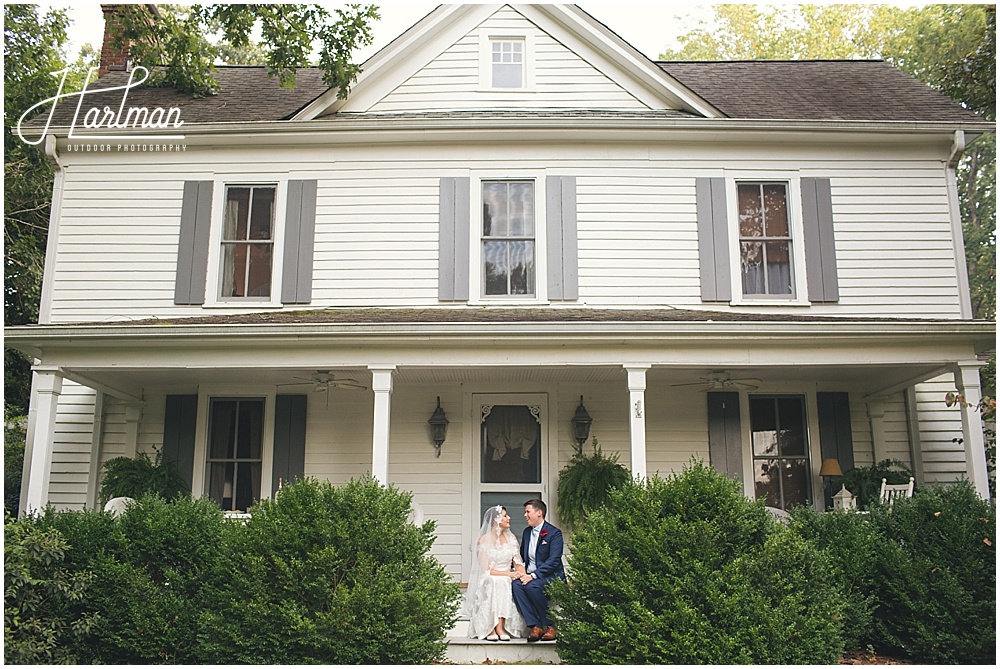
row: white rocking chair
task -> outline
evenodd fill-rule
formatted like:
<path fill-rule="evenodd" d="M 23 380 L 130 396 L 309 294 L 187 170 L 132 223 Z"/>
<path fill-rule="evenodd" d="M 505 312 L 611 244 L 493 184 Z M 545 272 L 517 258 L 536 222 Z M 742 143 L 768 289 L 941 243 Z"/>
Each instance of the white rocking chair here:
<path fill-rule="evenodd" d="M 880 492 L 880 501 L 883 503 L 888 503 L 889 507 L 891 508 L 895 499 L 904 498 L 909 498 L 913 497 L 914 479 L 911 475 L 907 484 L 887 484 L 887 480 L 883 477 Z"/>

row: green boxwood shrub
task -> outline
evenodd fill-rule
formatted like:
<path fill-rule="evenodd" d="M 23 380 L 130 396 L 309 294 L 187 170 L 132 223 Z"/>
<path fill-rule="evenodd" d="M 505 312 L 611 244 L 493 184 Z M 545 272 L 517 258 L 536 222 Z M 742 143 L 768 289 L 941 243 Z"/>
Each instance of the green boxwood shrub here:
<path fill-rule="evenodd" d="M 834 571 L 832 575 L 844 597 L 843 632 L 845 647 L 850 650 L 865 649 L 871 640 L 871 630 L 877 598 L 877 585 L 873 570 L 873 561 L 879 550 L 879 544 L 884 538 L 865 514 L 834 512 L 818 512 L 810 507 L 801 506 L 791 510 L 791 529 L 804 538 L 823 550 L 829 556 Z"/>
<path fill-rule="evenodd" d="M 74 651 L 82 662 L 104 664 L 201 663 L 199 643 L 203 630 L 204 611 L 216 609 L 223 594 L 213 583 L 224 583 L 223 562 L 226 549 L 225 535 L 233 529 L 212 501 L 185 497 L 169 502 L 153 494 L 139 498 L 117 520 L 106 512 L 49 512 L 40 522 L 59 529 L 73 547 L 67 554 L 73 566 L 93 572 L 95 577 L 85 601 L 76 608 L 77 614 L 100 613 L 100 618 L 89 637 L 77 641 Z"/>
<path fill-rule="evenodd" d="M 775 523 L 762 503 L 747 500 L 738 484 L 697 461 L 672 478 L 632 482 L 611 492 L 608 505 L 593 512 L 579 531 L 573 533 L 568 582 L 556 582 L 550 589 L 560 630 L 559 655 L 568 663 L 660 664 L 835 663 L 843 648 L 840 629 L 844 603 L 824 553 L 788 529 Z"/>
<path fill-rule="evenodd" d="M 454 623 L 459 602 L 459 587 L 450 580 L 441 564 L 428 554 L 434 539 L 431 520 L 419 528 L 406 522 L 411 502 L 411 495 L 368 479 L 336 487 L 328 483 L 308 479 L 283 488 L 274 500 L 265 500 L 251 509 L 252 519 L 234 533 L 226 567 L 228 605 L 213 611 L 202 642 L 208 663 L 304 664 L 343 664 L 430 663 L 444 658 L 444 634 Z"/>
<path fill-rule="evenodd" d="M 896 501 L 892 509 L 876 506 L 870 517 L 878 532 L 885 537 L 874 557 L 873 578 L 877 586 L 877 607 L 874 613 L 873 646 L 924 663 L 934 664 L 947 663 L 996 664 L 996 599 L 995 506 L 979 498 L 971 484 L 962 482 L 952 485 L 927 487 L 910 499 Z"/>

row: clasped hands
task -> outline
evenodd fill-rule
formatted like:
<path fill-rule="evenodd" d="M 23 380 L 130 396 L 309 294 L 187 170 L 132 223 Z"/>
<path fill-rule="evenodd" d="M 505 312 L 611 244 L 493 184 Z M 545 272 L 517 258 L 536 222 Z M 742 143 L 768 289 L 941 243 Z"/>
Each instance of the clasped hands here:
<path fill-rule="evenodd" d="M 516 564 L 514 569 L 511 573 L 511 580 L 519 580 L 525 585 L 533 580 L 532 576 L 526 573 L 524 565 Z"/>

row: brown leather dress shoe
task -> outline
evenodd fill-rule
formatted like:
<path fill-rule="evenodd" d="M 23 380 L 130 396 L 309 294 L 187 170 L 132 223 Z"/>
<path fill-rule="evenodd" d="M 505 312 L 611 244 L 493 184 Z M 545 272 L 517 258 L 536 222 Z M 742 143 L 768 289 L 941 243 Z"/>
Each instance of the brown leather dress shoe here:
<path fill-rule="evenodd" d="M 532 627 L 532 628 L 527 639 L 528 642 L 536 642 L 541 640 L 545 632 L 542 627 Z"/>
<path fill-rule="evenodd" d="M 554 641 L 557 636 L 557 630 L 553 627 L 550 626 L 541 637 L 541 641 Z"/>

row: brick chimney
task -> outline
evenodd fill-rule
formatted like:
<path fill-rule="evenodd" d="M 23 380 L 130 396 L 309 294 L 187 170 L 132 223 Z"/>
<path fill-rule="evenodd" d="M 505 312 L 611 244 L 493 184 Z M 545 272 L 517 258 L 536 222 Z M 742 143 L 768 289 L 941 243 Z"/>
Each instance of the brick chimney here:
<path fill-rule="evenodd" d="M 109 27 L 115 16 L 120 10 L 120 5 L 114 4 L 102 4 L 101 8 L 104 15 L 105 26 L 100 60 L 99 77 L 113 71 L 128 71 L 132 68 L 128 58 L 128 48 L 116 49 L 113 45 Z M 154 4 L 144 5 L 150 14 L 150 21 L 154 21 L 159 15 Z"/>

